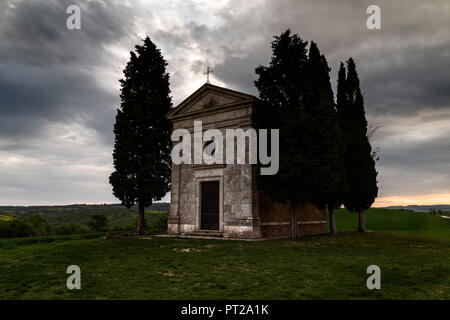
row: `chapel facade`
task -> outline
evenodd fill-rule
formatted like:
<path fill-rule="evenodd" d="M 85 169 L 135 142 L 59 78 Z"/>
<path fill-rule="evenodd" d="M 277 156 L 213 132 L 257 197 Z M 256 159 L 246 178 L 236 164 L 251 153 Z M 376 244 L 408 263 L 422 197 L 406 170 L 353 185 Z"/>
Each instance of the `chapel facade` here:
<path fill-rule="evenodd" d="M 318 210 L 314 205 L 306 205 L 298 208 L 292 217 L 289 205 L 271 201 L 256 189 L 256 166 L 252 164 L 226 164 L 222 164 L 172 164 L 170 213 L 168 221 L 168 234 L 175 235 L 198 236 L 212 235 L 218 237 L 241 238 L 280 238 L 324 233 L 328 232 L 325 210 Z M 225 130 L 239 128 L 246 130 L 252 127 L 252 113 L 257 97 L 247 94 L 206 83 L 169 112 L 166 117 L 173 122 L 173 129 L 186 129 L 194 136 L 194 121 L 202 120 L 202 130 L 219 129 L 225 138 Z M 194 147 L 193 140 L 190 146 Z"/>

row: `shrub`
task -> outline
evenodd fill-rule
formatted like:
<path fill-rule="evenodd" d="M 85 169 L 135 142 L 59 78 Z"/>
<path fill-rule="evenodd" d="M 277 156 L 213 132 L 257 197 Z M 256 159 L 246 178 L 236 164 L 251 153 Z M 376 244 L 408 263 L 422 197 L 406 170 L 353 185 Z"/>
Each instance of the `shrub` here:
<path fill-rule="evenodd" d="M 59 226 L 55 228 L 53 233 L 56 235 L 62 235 L 79 234 L 88 233 L 91 231 L 86 226 L 74 223 L 73 223 L 65 225 Z"/>
<path fill-rule="evenodd" d="M 97 214 L 97 215 L 92 216 L 88 224 L 88 225 L 92 230 L 97 231 L 104 231 L 108 228 L 107 227 L 109 221 L 107 216 L 101 214 Z"/>
<path fill-rule="evenodd" d="M 4 221 L 0 222 L 0 238 L 26 237 L 35 235 L 33 228 L 31 226 L 19 219 L 15 219 L 11 221 Z"/>
<path fill-rule="evenodd" d="M 167 231 L 168 220 L 168 216 L 160 216 L 156 221 L 155 223 L 154 223 L 150 226 L 151 232 L 158 232 L 158 233 Z"/>
<path fill-rule="evenodd" d="M 30 216 L 26 216 L 23 220 L 23 222 L 29 225 L 33 231 L 33 235 L 42 236 L 49 235 L 50 233 L 50 227 L 46 221 L 39 215 L 32 215 Z"/>
<path fill-rule="evenodd" d="M 154 226 L 155 228 L 167 230 L 168 220 L 168 216 L 160 216 L 156 222 L 155 222 Z"/>

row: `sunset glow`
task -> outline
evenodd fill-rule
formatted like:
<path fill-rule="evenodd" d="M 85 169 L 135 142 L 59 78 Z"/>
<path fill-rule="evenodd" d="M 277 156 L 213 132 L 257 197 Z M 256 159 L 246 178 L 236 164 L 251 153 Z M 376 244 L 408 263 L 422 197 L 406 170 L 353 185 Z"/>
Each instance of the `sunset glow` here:
<path fill-rule="evenodd" d="M 374 207 L 398 206 L 417 205 L 427 205 L 446 204 L 450 204 L 450 192 L 444 192 L 440 193 L 429 194 L 419 195 L 411 195 L 413 196 L 405 195 L 397 195 L 377 198 L 373 206 Z"/>

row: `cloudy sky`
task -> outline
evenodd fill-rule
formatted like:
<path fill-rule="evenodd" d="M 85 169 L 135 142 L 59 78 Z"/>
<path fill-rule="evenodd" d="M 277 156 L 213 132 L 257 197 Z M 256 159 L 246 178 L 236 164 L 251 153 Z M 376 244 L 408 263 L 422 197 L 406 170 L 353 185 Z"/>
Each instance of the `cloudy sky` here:
<path fill-rule="evenodd" d="M 1 0 L 0 5 L 0 205 L 60 204 L 118 202 L 111 194 L 108 177 L 112 170 L 113 123 L 116 110 L 119 105 L 119 81 L 131 51 L 146 34 L 158 45 L 169 64 L 173 102 L 177 104 L 205 82 L 204 70 L 208 64 L 214 69 L 211 83 L 258 95 L 253 85 L 255 66 L 269 63 L 271 38 L 289 28 L 307 40 L 314 40 L 328 59 L 334 89 L 339 62 L 352 56 L 356 61 L 365 100 L 368 120 L 375 127 L 380 126 L 373 140 L 373 145 L 380 148 L 380 159 L 378 163 L 380 192 L 376 205 L 450 203 L 450 2 L 446 0 L 406 0 L 386 1 L 316 0 L 198 1 L 96 0 Z M 381 7 L 381 30 L 368 30 L 366 26 L 367 8 L 371 3 Z M 67 7 L 73 3 L 81 7 L 81 30 L 67 30 Z"/>

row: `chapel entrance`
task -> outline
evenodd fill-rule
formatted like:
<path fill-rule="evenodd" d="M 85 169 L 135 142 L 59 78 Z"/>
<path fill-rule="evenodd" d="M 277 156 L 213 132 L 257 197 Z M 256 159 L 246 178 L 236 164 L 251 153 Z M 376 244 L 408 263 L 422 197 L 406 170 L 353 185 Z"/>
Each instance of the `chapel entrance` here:
<path fill-rule="evenodd" d="M 201 230 L 219 230 L 219 203 L 220 199 L 219 194 L 219 181 L 208 181 L 204 182 L 201 182 Z"/>

